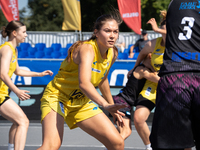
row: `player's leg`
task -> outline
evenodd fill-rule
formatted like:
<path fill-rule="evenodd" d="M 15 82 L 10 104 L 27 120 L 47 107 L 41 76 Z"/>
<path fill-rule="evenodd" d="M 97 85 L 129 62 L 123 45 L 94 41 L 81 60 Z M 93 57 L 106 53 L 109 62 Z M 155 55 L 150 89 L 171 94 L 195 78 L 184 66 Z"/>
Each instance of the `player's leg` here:
<path fill-rule="evenodd" d="M 16 124 L 12 124 L 12 125 L 9 132 L 9 137 L 8 150 L 14 150 L 14 144 L 15 136 L 17 129 L 17 125 Z"/>
<path fill-rule="evenodd" d="M 137 105 L 139 106 L 136 106 L 136 109 L 134 113 L 134 124 L 138 133 L 142 140 L 145 145 L 151 144 L 150 143 L 149 137 L 150 135 L 150 131 L 148 126 L 146 122 L 150 114 L 150 110 L 146 107 L 141 105 Z"/>
<path fill-rule="evenodd" d="M 158 84 L 156 100 L 156 107 L 153 120 L 151 133 L 150 138 L 151 143 L 153 148 L 172 149 L 179 149 L 190 148 L 194 146 L 193 134 L 192 131 L 191 112 L 191 108 L 194 97 L 194 90 L 193 85 L 198 85 L 197 80 L 190 76 L 189 73 L 182 73 L 178 74 L 169 74 L 161 77 Z"/>
<path fill-rule="evenodd" d="M 11 127 L 17 126 L 17 128 L 13 138 L 15 142 L 14 143 L 14 149 L 16 150 L 20 150 L 24 149 L 25 145 L 26 139 L 29 123 L 29 121 L 27 117 L 19 106 L 11 99 L 9 99 L 2 104 L 0 108 L 0 113 L 3 117 L 12 122 L 13 122 L 14 126 Z M 12 127 L 11 130 L 13 129 Z"/>
<path fill-rule="evenodd" d="M 77 123 L 78 128 L 79 127 L 87 133 L 94 137 L 98 140 L 105 145 L 108 150 L 123 150 L 124 148 L 124 142 L 123 138 L 122 138 L 117 130 L 113 124 L 109 119 L 104 113 L 101 113 L 94 116 L 83 121 Z"/>
<path fill-rule="evenodd" d="M 64 126 L 64 118 L 59 114 L 53 110 L 51 110 L 44 118 L 42 122 L 42 135 L 43 141 L 42 146 L 37 150 L 58 150 L 60 147 L 62 143 L 63 138 Z"/>

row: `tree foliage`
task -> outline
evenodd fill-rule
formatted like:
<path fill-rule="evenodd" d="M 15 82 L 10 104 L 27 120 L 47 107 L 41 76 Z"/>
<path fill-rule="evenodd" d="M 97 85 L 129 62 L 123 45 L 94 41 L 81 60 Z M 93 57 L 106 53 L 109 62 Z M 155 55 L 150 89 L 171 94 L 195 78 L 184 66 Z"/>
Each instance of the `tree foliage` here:
<path fill-rule="evenodd" d="M 29 23 L 28 30 L 35 31 L 61 31 L 63 19 L 64 19 L 63 8 L 61 1 L 55 0 L 29 0 L 28 5 L 31 10 L 31 15 L 28 20 L 29 20 Z"/>
<path fill-rule="evenodd" d="M 20 10 L 20 20 L 24 22 L 26 24 L 28 32 L 29 31 L 62 31 L 62 25 L 64 17 L 63 7 L 62 4 L 61 0 L 29 0 L 28 5 L 29 8 L 31 12 L 31 16 L 25 16 L 26 10 L 24 9 Z M 108 13 L 111 9 L 113 7 L 117 9 L 118 9 L 118 7 L 117 0 L 80 0 L 81 5 L 82 31 L 92 31 L 94 23 L 99 16 L 103 14 Z M 167 10 L 169 4 L 171 0 L 141 0 L 141 11 L 142 29 L 151 30 L 151 25 L 146 24 L 146 23 L 150 18 L 154 17 L 159 24 L 160 18 L 160 10 Z M 132 31 L 124 22 L 120 27 L 120 31 L 123 32 L 130 32 Z M 7 21 L 4 16 L 1 10 L 0 11 L 0 25 L 6 25 Z"/>
<path fill-rule="evenodd" d="M 142 29 L 148 30 L 152 30 L 151 25 L 146 24 L 147 21 L 151 18 L 155 18 L 158 24 L 159 24 L 160 20 L 160 11 L 163 10 L 167 10 L 169 4 L 171 0 L 141 0 L 141 8 L 142 16 L 141 14 L 142 24 Z"/>

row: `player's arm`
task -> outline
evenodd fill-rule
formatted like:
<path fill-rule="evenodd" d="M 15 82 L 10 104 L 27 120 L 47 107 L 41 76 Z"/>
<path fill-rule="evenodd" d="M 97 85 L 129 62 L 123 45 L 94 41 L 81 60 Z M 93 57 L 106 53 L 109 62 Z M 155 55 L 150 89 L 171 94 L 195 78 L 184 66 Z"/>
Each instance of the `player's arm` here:
<path fill-rule="evenodd" d="M 157 23 L 155 19 L 156 18 L 151 18 L 147 23 L 147 24 L 151 24 L 152 28 L 154 31 L 155 32 L 162 34 L 166 34 L 168 32 L 164 29 L 160 29 L 157 25 Z"/>
<path fill-rule="evenodd" d="M 108 70 L 104 78 L 99 85 L 100 86 L 98 86 L 103 96 L 108 102 L 110 104 L 114 104 L 114 103 L 110 89 L 109 83 L 107 77 L 110 70 L 109 68 L 109 72 Z M 113 49 L 113 57 L 112 61 L 111 66 L 113 65 L 117 57 L 114 56 L 116 56 L 115 53 L 116 53 Z"/>
<path fill-rule="evenodd" d="M 154 48 L 154 41 L 152 40 L 150 41 L 148 41 L 145 45 L 144 47 L 140 52 L 137 59 L 134 67 L 128 72 L 127 76 L 129 77 L 129 76 L 133 69 L 141 63 L 148 54 L 153 52 Z"/>
<path fill-rule="evenodd" d="M 76 48 L 73 55 L 73 59 L 76 64 L 78 64 L 79 80 L 79 87 L 84 94 L 90 99 L 96 103 L 100 106 L 107 110 L 111 113 L 116 113 L 120 115 L 125 115 L 117 110 L 127 106 L 122 104 L 118 105 L 117 104 L 113 105 L 108 103 L 97 91 L 94 86 L 91 82 L 91 75 L 92 65 L 95 53 L 94 52 L 93 47 L 89 44 L 84 44 L 80 46 L 78 51 L 76 55 Z M 105 79 L 104 81 L 106 81 Z"/>
<path fill-rule="evenodd" d="M 17 61 L 17 66 L 15 72 L 14 73 L 19 76 L 32 77 L 42 77 L 46 75 L 53 75 L 53 72 L 50 70 L 46 70 L 42 72 L 35 72 L 21 69 L 18 64 L 18 63 Z"/>
<path fill-rule="evenodd" d="M 27 93 L 30 91 L 22 90 L 18 89 L 17 87 L 12 81 L 8 74 L 10 66 L 10 64 L 12 60 L 13 53 L 9 46 L 5 46 L 1 48 L 0 55 L 0 77 L 1 79 L 10 89 L 11 90 L 18 96 L 20 100 L 25 100 L 30 98 L 30 95 L 26 94 Z"/>
<path fill-rule="evenodd" d="M 160 78 L 157 73 L 158 72 L 151 72 L 150 69 L 147 68 L 142 66 L 138 66 L 140 67 L 137 67 L 133 73 L 134 77 L 138 79 L 146 78 L 146 79 L 156 83 L 158 83 L 158 82 Z"/>

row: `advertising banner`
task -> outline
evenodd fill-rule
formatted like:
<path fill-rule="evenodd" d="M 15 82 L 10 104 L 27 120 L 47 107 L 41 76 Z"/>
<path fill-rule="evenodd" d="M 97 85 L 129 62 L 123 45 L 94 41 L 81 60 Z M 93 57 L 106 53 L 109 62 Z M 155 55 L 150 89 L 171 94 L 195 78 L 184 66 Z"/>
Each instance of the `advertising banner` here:
<path fill-rule="evenodd" d="M 141 33 L 141 7 L 140 0 L 117 0 L 120 13 L 122 17 L 122 18 L 129 28 L 130 28 L 136 33 L 140 35 Z"/>
<path fill-rule="evenodd" d="M 61 64 L 62 60 L 18 60 L 18 61 L 20 68 L 27 70 L 39 72 L 41 72 L 45 70 L 52 70 L 54 74 L 52 75 L 54 76 L 35 77 L 24 77 L 13 75 L 12 77 L 12 81 L 17 85 L 47 85 L 53 78 L 57 73 Z M 108 79 L 111 87 L 112 86 L 123 86 L 126 84 L 127 80 L 127 75 L 128 71 L 132 69 L 134 67 L 135 63 L 135 61 L 116 61 L 111 68 L 109 73 L 108 75 Z"/>
<path fill-rule="evenodd" d="M 80 0 L 62 0 L 63 7 L 64 13 L 64 19 L 62 27 L 62 30 L 77 30 L 81 31 L 81 13 L 80 4 Z"/>
<path fill-rule="evenodd" d="M 19 15 L 18 4 L 18 0 L 0 0 L 0 3 L 2 11 L 8 21 L 9 22 L 13 20 L 19 20 Z"/>

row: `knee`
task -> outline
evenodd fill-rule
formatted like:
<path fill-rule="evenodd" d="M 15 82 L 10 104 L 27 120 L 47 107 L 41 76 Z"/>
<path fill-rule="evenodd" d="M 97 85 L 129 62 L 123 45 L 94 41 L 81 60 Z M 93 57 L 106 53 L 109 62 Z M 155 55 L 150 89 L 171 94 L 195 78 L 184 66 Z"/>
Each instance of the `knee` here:
<path fill-rule="evenodd" d="M 121 136 L 120 139 L 119 137 L 117 141 L 114 145 L 114 149 L 117 150 L 124 150 L 124 140 Z"/>
<path fill-rule="evenodd" d="M 146 120 L 141 116 L 138 115 L 134 115 L 134 125 L 139 126 L 141 124 L 145 123 Z"/>
<path fill-rule="evenodd" d="M 118 141 L 116 145 L 115 144 L 115 149 L 118 150 L 123 150 L 124 148 L 124 140 L 125 139 L 121 138 L 119 139 L 118 140 Z"/>
<path fill-rule="evenodd" d="M 29 119 L 25 116 L 24 116 L 20 118 L 17 123 L 14 123 L 15 126 L 22 126 L 26 128 L 28 128 L 29 124 Z"/>

